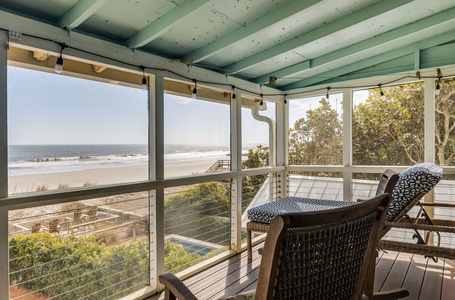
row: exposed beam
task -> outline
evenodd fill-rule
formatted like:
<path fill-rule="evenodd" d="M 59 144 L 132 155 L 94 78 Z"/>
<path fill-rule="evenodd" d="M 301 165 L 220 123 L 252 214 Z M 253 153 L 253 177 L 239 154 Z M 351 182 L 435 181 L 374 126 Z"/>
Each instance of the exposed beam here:
<path fill-rule="evenodd" d="M 449 30 L 449 31 L 407 46 L 396 49 L 383 54 L 372 57 L 331 71 L 315 75 L 311 77 L 282 87 L 282 90 L 288 90 L 302 88 L 320 83 L 329 80 L 327 79 L 343 76 L 356 71 L 363 69 L 395 59 L 410 54 L 414 55 L 415 50 L 426 49 L 452 41 L 454 37 L 453 31 Z M 412 69 L 415 67 L 412 59 Z M 377 75 L 385 75 L 383 74 L 374 74 Z M 450 53 L 447 55 L 454 55 Z"/>
<path fill-rule="evenodd" d="M 170 11 L 163 16 L 147 26 L 129 38 L 125 43 L 126 46 L 130 48 L 138 48 L 143 46 L 155 39 L 164 33 L 170 30 L 181 18 L 190 13 L 196 10 L 203 5 L 211 0 L 187 0 L 179 5 L 175 7 Z"/>
<path fill-rule="evenodd" d="M 225 67 L 223 68 L 229 70 L 229 74 L 237 73 L 254 66 L 264 61 L 286 52 L 290 51 L 308 43 L 310 43 L 325 36 L 339 31 L 391 10 L 413 1 L 411 0 L 400 0 L 396 1 L 383 1 L 342 18 L 304 34 L 294 39 L 289 40 L 279 45 L 275 46 Z"/>
<path fill-rule="evenodd" d="M 411 34 L 436 26 L 441 26 L 442 23 L 449 22 L 453 22 L 453 17 L 455 14 L 455 8 L 453 8 L 440 13 L 401 27 L 378 36 L 363 41 L 321 56 L 310 61 L 306 61 L 277 71 L 272 74 L 278 78 L 277 79 L 302 75 L 305 71 L 310 69 L 314 71 L 318 69 L 322 69 L 326 70 L 330 63 L 344 61 L 349 64 L 351 62 L 346 58 L 353 56 L 357 56 L 363 52 L 371 50 L 375 48 L 382 53 L 383 44 L 390 43 L 399 44 L 400 40 Z M 257 78 L 253 81 L 259 84 L 265 84 L 268 80 L 268 75 Z M 434 32 L 439 32 L 439 28 L 437 31 Z"/>
<path fill-rule="evenodd" d="M 21 40 L 9 40 L 10 45 L 19 47 L 33 51 L 38 49 L 45 52 L 55 55 L 59 54 L 60 48 L 54 41 L 64 43 L 71 48 L 65 50 L 65 55 L 80 60 L 87 61 L 91 63 L 96 62 L 100 65 L 105 65 L 114 68 L 136 72 L 139 74 L 141 65 L 146 65 L 148 73 L 153 74 L 153 68 L 169 70 L 167 77 L 172 78 L 176 77 L 181 78 L 178 74 L 184 74 L 189 77 L 202 81 L 209 81 L 214 83 L 234 85 L 240 89 L 244 89 L 259 94 L 278 94 L 279 90 L 270 87 L 260 86 L 251 82 L 219 73 L 194 66 L 189 70 L 187 64 L 174 61 L 170 63 L 169 59 L 138 50 L 132 51 L 124 46 L 102 40 L 74 31 L 70 33 L 66 30 L 59 27 L 0 10 L 0 28 L 9 31 L 19 32 L 23 33 Z M 270 96 L 271 101 L 281 101 L 281 98 L 277 96 Z M 81 51 L 72 49 L 71 47 L 77 47 Z"/>
<path fill-rule="evenodd" d="M 304 1 L 296 0 L 287 4 L 279 9 L 275 10 L 252 22 L 230 33 L 229 33 L 209 44 L 196 50 L 182 58 L 183 61 L 197 63 L 215 54 L 225 48 L 259 31 L 263 30 L 296 14 L 321 1 L 319 0 Z"/>
<path fill-rule="evenodd" d="M 74 5 L 72 9 L 67 12 L 57 23 L 58 26 L 65 29 L 73 29 L 77 27 L 107 2 L 109 0 L 80 0 Z"/>

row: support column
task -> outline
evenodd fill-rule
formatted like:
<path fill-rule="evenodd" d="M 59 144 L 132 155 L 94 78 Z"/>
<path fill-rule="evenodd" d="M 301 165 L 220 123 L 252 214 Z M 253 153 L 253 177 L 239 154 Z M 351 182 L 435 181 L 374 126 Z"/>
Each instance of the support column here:
<path fill-rule="evenodd" d="M 344 168 L 343 175 L 343 200 L 349 202 L 353 201 L 352 196 L 352 173 L 351 169 L 352 163 L 352 106 L 352 91 L 349 89 L 344 89 L 343 92 L 343 164 Z"/>
<path fill-rule="evenodd" d="M 154 80 L 150 82 L 149 95 L 149 180 L 164 180 L 164 71 L 157 71 L 155 75 Z M 151 249 L 151 266 L 155 265 L 154 272 L 150 277 L 154 279 L 151 284 L 156 284 L 152 287 L 158 286 L 158 276 L 165 272 L 164 263 L 164 240 L 165 236 L 164 231 L 164 186 L 158 186 L 154 192 L 150 192 L 150 214 Z"/>
<path fill-rule="evenodd" d="M 241 94 L 239 90 L 235 89 L 235 98 L 231 96 L 230 113 L 231 141 L 231 171 L 240 171 L 242 167 L 242 150 L 241 117 Z M 242 176 L 237 177 L 232 179 L 231 186 L 231 233 L 232 231 L 231 240 L 231 249 L 237 252 L 241 252 L 241 237 L 242 229 L 241 225 L 242 207 Z"/>
<path fill-rule="evenodd" d="M 0 31 L 0 199 L 8 197 L 8 155 L 7 150 L 8 146 L 7 133 L 7 52 L 7 37 L 8 33 L 4 31 Z M 0 206 L 0 299 L 9 299 L 9 274 L 8 223 L 8 206 Z"/>
<path fill-rule="evenodd" d="M 284 101 L 276 104 L 276 141 L 277 145 L 276 150 L 276 154 L 277 166 L 288 166 L 289 132 L 288 104 L 285 104 Z M 278 179 L 280 188 L 277 189 L 277 198 L 282 198 L 288 196 L 288 184 L 287 171 L 285 170 L 277 175 L 280 177 Z"/>
<path fill-rule="evenodd" d="M 424 158 L 425 162 L 435 162 L 436 155 L 435 144 L 435 122 L 436 118 L 435 113 L 435 80 L 431 78 L 426 78 L 424 82 L 425 83 L 424 102 Z M 426 202 L 434 202 L 434 189 L 424 196 Z M 434 218 L 434 207 L 427 207 L 425 209 L 428 214 L 430 218 Z M 430 242 L 430 246 L 433 239 L 431 235 Z"/>

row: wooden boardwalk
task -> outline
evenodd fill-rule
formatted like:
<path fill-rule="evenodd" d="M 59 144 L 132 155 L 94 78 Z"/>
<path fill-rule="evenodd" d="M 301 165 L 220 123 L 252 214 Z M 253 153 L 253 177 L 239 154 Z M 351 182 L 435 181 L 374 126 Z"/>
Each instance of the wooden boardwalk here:
<path fill-rule="evenodd" d="M 384 253 L 382 252 L 377 262 L 375 282 L 375 291 L 383 291 L 405 286 L 410 292 L 410 296 L 405 299 L 420 300 L 455 300 L 455 262 L 448 259 L 439 259 L 436 264 L 432 259 L 410 254 L 393 252 Z M 261 257 L 257 253 L 257 245 L 253 250 L 253 259 L 252 263 L 247 263 L 246 251 L 183 281 L 199 299 L 216 299 L 222 296 L 233 295 L 239 292 L 254 289 L 256 285 L 257 276 Z M 165 299 L 161 293 L 146 300 L 152 300 Z"/>

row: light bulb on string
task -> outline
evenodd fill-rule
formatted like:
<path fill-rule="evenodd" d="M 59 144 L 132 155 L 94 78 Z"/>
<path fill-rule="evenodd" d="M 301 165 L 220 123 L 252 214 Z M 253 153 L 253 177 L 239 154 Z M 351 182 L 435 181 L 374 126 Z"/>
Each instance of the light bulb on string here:
<path fill-rule="evenodd" d="M 145 91 L 147 90 L 147 80 L 145 76 L 145 68 L 146 67 L 142 66 L 141 67 L 143 74 L 142 82 L 141 87 L 142 90 Z"/>
<path fill-rule="evenodd" d="M 440 78 L 438 78 L 437 83 L 435 89 L 435 95 L 439 95 L 440 93 Z"/>
<path fill-rule="evenodd" d="M 197 95 L 197 82 L 198 81 L 194 80 L 195 85 L 193 91 L 192 89 L 192 94 L 191 98 L 194 100 L 196 99 Z"/>
<path fill-rule="evenodd" d="M 326 99 L 328 100 L 329 98 L 329 93 L 330 87 L 327 87 Z"/>
<path fill-rule="evenodd" d="M 260 102 L 259 103 L 258 109 L 262 111 L 267 110 L 267 106 L 265 102 L 263 100 L 263 94 L 260 94 L 261 98 Z"/>
<path fill-rule="evenodd" d="M 57 58 L 55 68 L 54 66 L 54 71 L 59 74 L 62 73 L 63 69 L 63 59 L 62 54 L 64 49 L 67 47 L 66 44 L 62 43 L 59 43 L 59 44 L 61 48 L 60 52 L 60 56 Z"/>
<path fill-rule="evenodd" d="M 380 95 L 381 99 L 386 100 L 385 94 L 384 93 L 382 89 L 382 85 L 380 83 L 378 86 L 380 91 Z"/>

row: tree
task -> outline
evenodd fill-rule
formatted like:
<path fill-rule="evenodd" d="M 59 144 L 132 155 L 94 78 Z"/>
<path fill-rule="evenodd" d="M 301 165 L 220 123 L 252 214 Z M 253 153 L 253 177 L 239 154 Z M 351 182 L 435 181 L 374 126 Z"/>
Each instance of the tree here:
<path fill-rule="evenodd" d="M 424 147 L 423 133 L 424 119 L 423 121 L 424 96 L 422 83 L 414 83 L 389 88 L 385 90 L 385 97 L 381 97 L 379 89 L 369 95 L 366 101 L 354 107 L 353 118 L 353 164 L 364 165 L 408 165 L 423 161 Z"/>
<path fill-rule="evenodd" d="M 361 165 L 410 165 L 424 161 L 424 83 L 411 83 L 385 89 L 385 97 L 381 97 L 379 89 L 372 93 L 365 102 L 354 107 L 353 134 L 353 163 Z M 435 132 L 436 162 L 441 165 L 453 165 L 455 157 L 455 90 L 455 79 L 446 79 L 440 82 L 440 94 L 436 95 L 435 102 L 436 131 Z"/>
<path fill-rule="evenodd" d="M 454 165 L 455 153 L 455 78 L 440 80 L 440 93 L 436 97 L 435 101 L 436 111 L 436 153 L 437 163 L 441 165 Z"/>
<path fill-rule="evenodd" d="M 332 108 L 329 102 L 325 98 L 321 98 L 319 107 L 315 109 L 306 111 L 306 119 L 302 118 L 296 121 L 293 128 L 290 129 L 289 146 L 289 160 L 290 164 L 310 165 L 338 165 L 342 164 L 342 123 L 336 110 Z"/>

